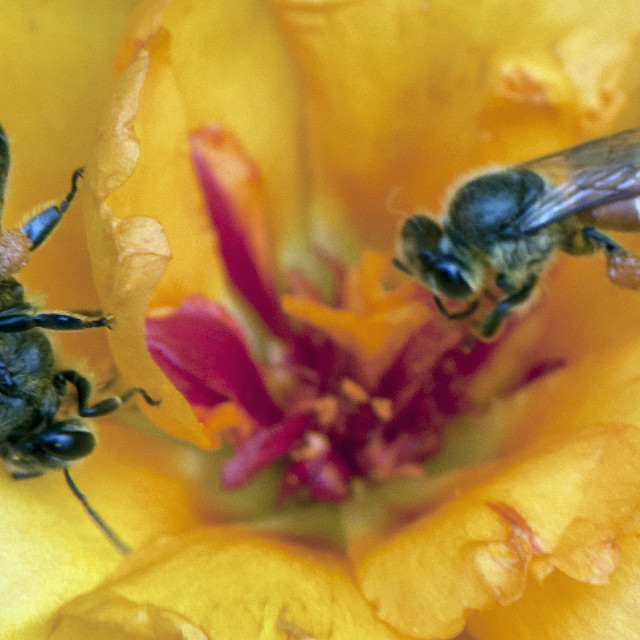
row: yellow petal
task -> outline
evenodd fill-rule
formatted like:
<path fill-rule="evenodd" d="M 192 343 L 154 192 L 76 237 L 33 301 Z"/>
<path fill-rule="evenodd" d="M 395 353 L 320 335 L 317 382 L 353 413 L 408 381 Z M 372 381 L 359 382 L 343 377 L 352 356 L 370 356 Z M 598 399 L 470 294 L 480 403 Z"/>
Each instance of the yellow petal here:
<path fill-rule="evenodd" d="M 194 177 L 188 148 L 187 133 L 211 125 L 232 131 L 257 165 L 265 179 L 270 241 L 279 252 L 291 251 L 297 241 L 306 245 L 307 221 L 304 216 L 304 165 L 296 137 L 299 132 L 299 106 L 294 73 L 270 11 L 258 0 L 210 4 L 201 0 L 197 2 L 149 2 L 138 12 L 123 39 L 117 64 L 122 69 L 128 56 L 139 56 L 142 49 L 151 53 L 150 69 L 139 102 L 135 125 L 142 152 L 133 176 L 114 204 L 114 210 L 119 217 L 133 211 L 142 211 L 160 221 L 168 236 L 174 257 L 155 296 L 153 306 L 177 305 L 184 293 L 200 293 L 216 300 L 222 296 L 221 265 L 215 254 L 214 234 Z"/>
<path fill-rule="evenodd" d="M 171 36 L 171 63 L 184 101 L 186 124 L 191 131 L 213 123 L 233 132 L 264 175 L 266 205 L 270 226 L 271 241 L 277 256 L 296 251 L 306 252 L 309 232 L 306 150 L 300 136 L 304 126 L 304 113 L 297 76 L 297 68 L 281 35 L 280 26 L 269 3 L 258 0 L 222 0 L 213 5 L 207 0 L 198 0 L 188 3 L 174 0 L 166 9 L 162 23 Z"/>
<path fill-rule="evenodd" d="M 448 637 L 461 631 L 471 610 L 496 611 L 497 604 L 510 605 L 539 592 L 536 582 L 546 579 L 543 585 L 559 585 L 554 605 L 568 614 L 561 596 L 565 578 L 551 577 L 560 573 L 584 584 L 605 585 L 616 576 L 621 559 L 620 544 L 637 526 L 640 492 L 634 461 L 640 456 L 640 411 L 637 402 L 637 368 L 640 346 L 608 354 L 607 360 L 587 361 L 549 377 L 524 393 L 526 405 L 510 414 L 515 433 L 521 434 L 514 452 L 482 469 L 456 473 L 449 480 L 449 487 L 420 506 L 411 506 L 426 515 L 367 547 L 355 537 L 352 552 L 358 563 L 357 571 L 365 596 L 378 607 L 379 616 L 403 632 L 427 638 Z M 494 614 L 504 620 L 506 608 Z M 594 626 L 591 637 L 598 637 Z M 358 522 L 357 511 L 351 518 Z"/>
<path fill-rule="evenodd" d="M 12 157 L 8 192 L 2 217 L 3 226 L 11 227 L 20 223 L 28 213 L 42 203 L 62 200 L 69 189 L 72 172 L 87 163 L 97 121 L 109 93 L 111 62 L 118 38 L 131 10 L 129 0 L 115 0 L 97 10 L 95 6 L 79 5 L 71 0 L 58 0 L 44 5 L 36 0 L 28 0 L 19 4 L 3 3 L 0 9 L 0 35 L 3 43 L 0 64 L 3 88 L 0 94 L 0 118 L 9 138 Z M 31 262 L 19 275 L 31 297 L 45 293 L 49 308 L 91 309 L 100 306 L 93 285 L 82 219 L 82 199 L 85 186 L 81 184 L 79 193 L 63 222 L 46 245 L 33 254 Z M 88 357 L 92 366 L 108 357 L 106 343 L 100 331 L 71 336 L 65 343 L 67 351 Z"/>
<path fill-rule="evenodd" d="M 175 539 L 166 539 L 128 559 L 114 576 L 93 592 L 81 597 L 62 608 L 55 622 L 52 640 L 91 637 L 95 639 L 156 637 L 169 638 L 272 638 L 287 637 L 302 638 L 357 637 L 389 640 L 402 637 L 378 620 L 355 586 L 349 567 L 340 557 L 329 552 L 313 551 L 294 544 L 258 536 L 242 530 L 219 528 L 200 530 Z"/>

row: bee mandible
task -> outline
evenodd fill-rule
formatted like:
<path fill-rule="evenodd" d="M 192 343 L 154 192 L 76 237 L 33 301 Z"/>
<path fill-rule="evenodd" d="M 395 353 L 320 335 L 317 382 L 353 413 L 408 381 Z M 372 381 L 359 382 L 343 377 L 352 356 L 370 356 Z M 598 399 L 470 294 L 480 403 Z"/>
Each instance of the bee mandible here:
<path fill-rule="evenodd" d="M 400 232 L 394 264 L 430 290 L 441 313 L 450 320 L 468 317 L 477 309 L 481 295 L 487 291 L 492 279 L 502 295 L 488 315 L 473 326 L 480 340 L 491 340 L 510 311 L 528 300 L 551 256 L 558 250 L 574 255 L 590 254 L 602 249 L 607 257 L 609 276 L 616 285 L 640 289 L 640 259 L 605 234 L 601 230 L 640 231 L 640 215 L 635 198 L 640 197 L 640 127 L 595 140 L 505 169 L 489 171 L 465 183 L 453 195 L 441 225 L 424 215 L 414 215 L 405 221 Z M 456 312 L 448 311 L 441 298 L 465 304 L 466 308 Z"/>

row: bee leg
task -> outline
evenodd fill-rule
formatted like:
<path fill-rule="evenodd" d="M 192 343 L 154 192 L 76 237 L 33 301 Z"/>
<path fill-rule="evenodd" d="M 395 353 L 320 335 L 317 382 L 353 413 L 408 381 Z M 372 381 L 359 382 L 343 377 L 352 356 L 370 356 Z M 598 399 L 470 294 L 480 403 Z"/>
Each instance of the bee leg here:
<path fill-rule="evenodd" d="M 605 253 L 610 254 L 619 251 L 625 251 L 623 247 L 601 232 L 593 227 L 583 227 L 582 233 L 588 245 L 603 249 Z"/>
<path fill-rule="evenodd" d="M 65 313 L 39 313 L 34 315 L 21 311 L 9 309 L 0 314 L 0 333 L 15 333 L 36 328 L 65 331 L 81 330 L 89 328 L 104 327 L 110 328 L 114 317 L 109 315 L 105 316 L 91 317 L 87 315 Z"/>
<path fill-rule="evenodd" d="M 103 400 L 91 406 L 87 406 L 91 392 L 91 387 L 90 383 L 84 376 L 73 370 L 64 370 L 56 373 L 54 380 L 54 384 L 60 395 L 64 395 L 64 389 L 65 383 L 70 383 L 76 388 L 78 403 L 78 414 L 83 417 L 94 417 L 106 415 L 114 411 L 135 394 L 140 394 L 149 405 L 154 406 L 159 405 L 159 401 L 152 399 L 144 389 L 136 387 L 129 389 L 120 396 L 114 396 Z"/>
<path fill-rule="evenodd" d="M 474 312 L 478 305 L 478 301 L 476 300 L 470 303 L 467 308 L 460 312 L 449 312 L 443 304 L 439 297 L 435 295 L 433 295 L 434 300 L 437 307 L 441 314 L 448 320 L 454 320 L 466 318 Z M 392 264 L 407 275 L 413 276 L 413 274 L 407 265 L 406 265 L 398 259 L 394 257 Z"/>
<path fill-rule="evenodd" d="M 496 305 L 494 309 L 486 316 L 482 322 L 476 324 L 476 330 L 483 339 L 489 339 L 494 336 L 503 320 L 514 307 L 523 304 L 530 296 L 537 282 L 537 276 L 532 276 L 521 288 L 500 301 Z M 498 285 L 501 288 L 507 287 L 507 283 L 503 278 L 499 277 L 497 281 Z"/>
<path fill-rule="evenodd" d="M 439 297 L 435 295 L 433 295 L 434 300 L 437 307 L 440 312 L 446 319 L 450 320 L 454 320 L 466 318 L 474 312 L 478 305 L 478 301 L 476 300 L 470 303 L 468 307 L 462 311 L 458 312 L 449 312 L 443 304 Z"/>
<path fill-rule="evenodd" d="M 83 176 L 83 169 L 81 168 L 75 171 L 72 176 L 71 188 L 65 199 L 59 205 L 50 207 L 37 214 L 21 227 L 21 231 L 28 237 L 32 244 L 30 250 L 32 251 L 39 247 L 47 238 L 60 221 L 74 198 L 76 194 L 78 181 Z"/>

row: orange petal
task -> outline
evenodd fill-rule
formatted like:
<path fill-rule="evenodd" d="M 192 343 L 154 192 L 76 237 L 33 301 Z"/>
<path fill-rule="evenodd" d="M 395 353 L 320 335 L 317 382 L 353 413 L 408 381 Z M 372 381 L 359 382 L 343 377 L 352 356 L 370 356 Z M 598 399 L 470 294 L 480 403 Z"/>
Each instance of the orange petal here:
<path fill-rule="evenodd" d="M 345 289 L 343 307 L 331 307 L 304 297 L 282 296 L 282 303 L 286 312 L 297 319 L 319 327 L 342 347 L 358 356 L 369 382 L 373 385 L 390 364 L 411 336 L 421 327 L 433 320 L 435 313 L 420 300 L 416 300 L 416 285 L 411 283 L 392 289 L 384 287 L 384 272 L 388 270 L 390 262 L 386 255 L 367 252 L 357 266 L 349 272 Z M 452 345 L 460 340 L 460 334 L 455 331 L 448 331 L 442 336 L 434 322 L 433 343 L 438 353 L 446 351 L 443 340 L 447 340 Z M 452 328 L 442 322 L 438 322 L 439 327 Z"/>
<path fill-rule="evenodd" d="M 437 210 L 446 190 L 464 171 L 500 160 L 512 163 L 569 145 L 577 139 L 612 130 L 630 95 L 638 90 L 638 78 L 629 72 L 640 51 L 638 41 L 640 7 L 632 0 L 622 0 L 606 7 L 596 0 L 559 12 L 552 0 L 536 4 L 535 12 L 525 0 L 503 0 L 490 6 L 469 4 L 454 7 L 446 1 L 377 4 L 374 10 L 367 4 L 330 1 L 272 1 L 302 73 L 309 110 L 309 136 L 318 192 L 334 206 L 324 222 L 339 254 L 350 255 L 355 244 L 354 231 L 367 245 L 388 248 L 398 220 L 389 209 L 415 210 L 426 207 Z M 626 121 L 637 121 L 631 112 Z"/>

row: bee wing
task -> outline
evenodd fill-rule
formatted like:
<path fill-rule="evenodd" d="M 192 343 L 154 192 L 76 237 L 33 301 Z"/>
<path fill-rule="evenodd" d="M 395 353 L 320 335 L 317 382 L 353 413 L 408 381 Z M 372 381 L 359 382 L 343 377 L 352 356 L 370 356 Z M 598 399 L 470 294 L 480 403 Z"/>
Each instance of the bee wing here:
<path fill-rule="evenodd" d="M 584 210 L 612 202 L 640 196 L 640 127 L 595 140 L 518 165 L 514 168 L 527 170 L 538 173 L 549 186 L 541 197 L 502 231 L 509 236 L 530 234 L 543 227 Z"/>

